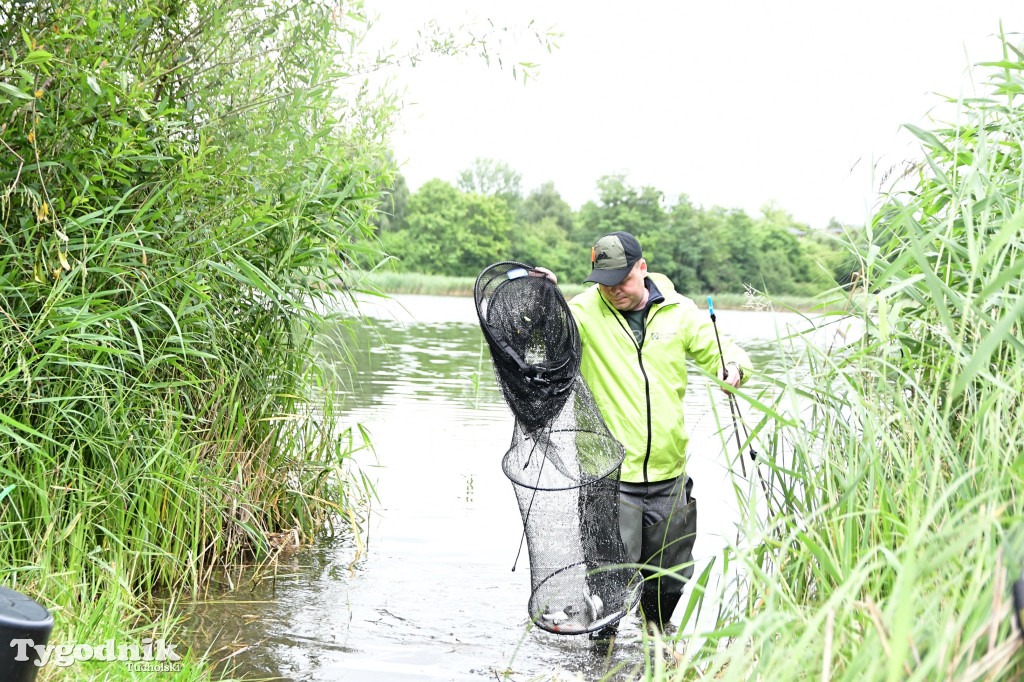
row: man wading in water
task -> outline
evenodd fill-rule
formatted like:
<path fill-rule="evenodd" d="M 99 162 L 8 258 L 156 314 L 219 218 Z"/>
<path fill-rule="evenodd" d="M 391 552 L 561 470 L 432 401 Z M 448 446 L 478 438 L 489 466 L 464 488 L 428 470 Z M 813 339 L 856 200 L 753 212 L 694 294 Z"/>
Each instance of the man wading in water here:
<path fill-rule="evenodd" d="M 640 605 L 645 619 L 663 631 L 680 599 L 685 582 L 693 575 L 692 551 L 696 533 L 696 499 L 692 496 L 693 480 L 685 473 L 687 437 L 683 417 L 683 400 L 687 382 L 686 359 L 689 355 L 705 371 L 722 377 L 723 355 L 726 368 L 724 383 L 737 389 L 752 369 L 747 354 L 728 339 L 723 339 L 721 356 L 711 320 L 691 300 L 676 292 L 668 277 L 649 272 L 638 241 L 628 232 L 614 232 L 599 239 L 591 252 L 592 270 L 586 281 L 597 283 L 568 303 L 579 328 L 582 345 L 581 371 L 613 436 L 626 448 L 619 485 L 620 531 L 630 562 L 661 568 L 681 567 L 674 574 L 644 580 Z M 615 635 L 615 625 L 592 634 L 591 639 L 606 640 Z M 553 272 L 537 268 L 556 283 Z M 645 579 L 654 571 L 644 570 Z"/>

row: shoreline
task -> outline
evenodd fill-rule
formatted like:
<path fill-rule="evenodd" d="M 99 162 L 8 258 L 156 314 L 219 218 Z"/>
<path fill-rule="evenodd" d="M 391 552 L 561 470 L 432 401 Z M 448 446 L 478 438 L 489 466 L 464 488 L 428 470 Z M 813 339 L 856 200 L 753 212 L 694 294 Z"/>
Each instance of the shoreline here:
<path fill-rule="evenodd" d="M 377 272 L 365 274 L 360 280 L 344 282 L 346 287 L 355 289 L 366 288 L 388 295 L 428 295 L 472 298 L 475 281 L 473 277 L 458 277 L 412 273 Z M 683 293 L 702 307 L 708 296 L 712 296 L 715 307 L 722 310 L 749 310 L 764 309 L 787 310 L 793 312 L 826 312 L 840 310 L 842 306 L 836 304 L 836 292 L 822 292 L 819 298 L 800 296 L 765 296 L 759 293 L 738 292 L 698 293 Z M 558 284 L 563 295 L 568 300 L 585 290 L 588 286 L 577 284 Z"/>

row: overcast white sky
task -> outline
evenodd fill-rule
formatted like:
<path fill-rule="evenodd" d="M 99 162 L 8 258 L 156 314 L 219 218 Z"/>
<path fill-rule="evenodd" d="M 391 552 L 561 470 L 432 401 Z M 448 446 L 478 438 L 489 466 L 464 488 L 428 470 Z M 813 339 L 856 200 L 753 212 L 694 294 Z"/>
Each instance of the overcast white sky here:
<path fill-rule="evenodd" d="M 544 54 L 538 77 L 524 86 L 507 72 L 476 60 L 435 59 L 394 72 L 407 104 L 394 145 L 410 190 L 435 177 L 451 182 L 479 156 L 504 161 L 523 174 L 524 193 L 550 180 L 574 209 L 596 197 L 596 181 L 602 175 L 624 171 L 634 186 L 651 185 L 663 191 L 671 204 L 683 192 L 697 205 L 741 208 L 753 215 L 770 199 L 812 227 L 823 227 L 833 215 L 843 222 L 863 223 L 877 195 L 879 171 L 915 154 L 909 134 L 898 129 L 903 122 L 929 127 L 929 112 L 941 101 L 935 92 L 955 96 L 973 91 L 966 75 L 968 64 L 1000 59 L 999 20 L 1008 33 L 1024 31 L 1024 2 L 921 0 L 780 2 L 685 0 L 634 3 L 570 0 L 365 0 L 369 13 L 381 16 L 372 33 L 398 42 L 398 51 L 413 45 L 416 27 L 431 18 L 451 24 L 490 17 L 500 24 L 526 24 L 531 18 L 564 34 L 553 54 Z M 505 47 L 512 61 L 539 55 L 526 42 Z"/>

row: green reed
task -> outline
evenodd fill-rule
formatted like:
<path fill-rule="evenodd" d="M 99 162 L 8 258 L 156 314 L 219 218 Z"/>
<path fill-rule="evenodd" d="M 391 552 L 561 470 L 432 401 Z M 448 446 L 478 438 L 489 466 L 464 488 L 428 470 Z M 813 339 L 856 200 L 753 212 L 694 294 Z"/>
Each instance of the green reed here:
<path fill-rule="evenodd" d="M 906 126 L 923 143 L 924 160 L 908 174 L 913 188 L 891 192 L 869 227 L 870 247 L 860 251 L 859 295 L 836 290 L 834 306 L 846 310 L 819 317 L 817 333 L 779 340 L 778 349 L 803 370 L 767 379 L 774 385 L 759 394 L 744 393 L 744 409 L 762 452 L 759 475 L 770 485 L 771 514 L 746 502 L 761 493 L 758 483 L 738 482 L 745 540 L 726 553 L 728 586 L 712 595 L 724 611 L 717 627 L 691 640 L 683 661 L 647 679 L 1014 680 L 1024 675 L 1023 639 L 1012 615 L 1010 586 L 1024 568 L 1024 505 L 1019 494 L 1024 478 L 1024 421 L 1021 416 L 1024 387 L 1024 240 L 1024 176 L 1022 170 L 1024 52 L 1004 39 L 1002 60 L 981 65 L 989 77 L 986 96 L 959 102 L 955 122 L 930 131 Z M 820 329 L 830 322 L 853 326 L 846 340 L 823 336 Z"/>
<path fill-rule="evenodd" d="M 55 613 L 53 642 L 99 643 L 111 632 L 124 639 L 169 628 L 167 616 L 142 606 L 152 593 L 201 593 L 217 567 L 234 560 L 272 561 L 279 533 L 292 531 L 305 540 L 334 523 L 352 524 L 351 510 L 368 491 L 349 467 L 354 440 L 339 436 L 332 404 L 334 378 L 313 359 L 312 339 L 319 329 L 333 326 L 340 273 L 373 266 L 372 214 L 377 192 L 390 172 L 378 133 L 388 127 L 393 104 L 345 84 L 357 68 L 339 47 L 359 38 L 364 24 L 359 8 L 339 13 L 334 3 L 249 0 L 207 3 L 47 0 L 0 9 L 0 379 L 0 571 L 4 583 L 34 596 Z M 77 666 L 63 677 L 91 674 Z"/>

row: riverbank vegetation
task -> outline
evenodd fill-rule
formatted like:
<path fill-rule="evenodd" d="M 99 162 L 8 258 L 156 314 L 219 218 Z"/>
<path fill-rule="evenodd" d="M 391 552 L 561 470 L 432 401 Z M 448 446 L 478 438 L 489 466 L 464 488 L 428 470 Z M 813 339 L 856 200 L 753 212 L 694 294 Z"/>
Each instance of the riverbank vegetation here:
<path fill-rule="evenodd" d="M 1024 568 L 1024 477 L 1022 399 L 1024 392 L 1024 240 L 1024 195 L 1022 143 L 1024 139 L 1024 52 L 1016 40 L 1006 40 L 999 59 L 980 66 L 974 79 L 986 83 L 983 95 L 949 106 L 953 119 L 928 130 L 905 126 L 921 143 L 923 154 L 868 226 L 868 238 L 880 248 L 856 251 L 870 296 L 850 301 L 850 320 L 865 330 L 859 339 L 839 348 L 794 338 L 780 343 L 780 352 L 800 354 L 811 371 L 806 377 L 775 377 L 775 390 L 747 398 L 744 414 L 765 414 L 754 426 L 762 452 L 759 473 L 771 487 L 769 511 L 762 505 L 750 514 L 745 530 L 750 541 L 735 550 L 727 570 L 740 601 L 727 601 L 718 627 L 687 653 L 687 665 L 650 671 L 648 679 L 1017 680 L 1024 676 L 1023 636 L 1015 617 L 1010 588 Z M 740 483 L 740 507 L 760 485 Z M 694 587 L 693 605 L 715 601 Z"/>
<path fill-rule="evenodd" d="M 411 195 L 399 174 L 381 203 L 378 235 L 385 250 L 394 259 L 388 266 L 396 272 L 471 278 L 495 261 L 514 260 L 551 269 L 562 283 L 580 284 L 589 273 L 591 247 L 601 235 L 618 230 L 632 232 L 642 244 L 649 267 L 670 277 L 680 292 L 743 295 L 748 285 L 774 296 L 792 296 L 808 299 L 837 285 L 849 285 L 859 263 L 841 247 L 842 240 L 863 241 L 863 230 L 833 221 L 817 230 L 795 221 L 790 214 L 774 204 L 766 205 L 756 219 L 737 209 L 698 207 L 685 195 L 670 201 L 654 186 L 634 187 L 624 174 L 602 176 L 597 183 L 597 198 L 574 212 L 550 182 L 524 196 L 519 184 L 520 175 L 505 163 L 479 158 L 473 167 L 463 172 L 456 186 L 439 178 L 428 181 Z"/>
<path fill-rule="evenodd" d="M 335 3 L 237 0 L 209 3 L 42 0 L 0 7 L 0 477 L 0 569 L 4 584 L 31 595 L 51 610 L 57 620 L 50 644 L 97 644 L 110 637 L 126 643 L 168 636 L 166 614 L 145 606 L 150 595 L 170 588 L 172 596 L 200 592 L 225 561 L 272 559 L 280 533 L 308 538 L 357 504 L 365 490 L 346 465 L 360 439 L 330 438 L 337 425 L 329 401 L 331 380 L 311 360 L 312 333 L 333 321 L 322 312 L 343 267 L 373 259 L 372 222 L 377 187 L 389 181 L 390 165 L 383 145 L 395 104 L 363 87 L 352 50 L 366 23 L 357 6 L 341 10 Z M 95 662 L 42 671 L 48 676 L 159 679 L 162 673 L 131 673 L 116 664 Z M 192 655 L 177 680 L 207 676 Z"/>
<path fill-rule="evenodd" d="M 372 272 L 363 273 L 357 278 L 346 275 L 344 282 L 355 281 L 357 285 L 388 294 L 405 294 L 455 296 L 472 296 L 475 277 L 459 277 L 398 272 L 383 268 Z M 784 296 L 774 296 L 769 299 L 752 289 L 741 293 L 716 293 L 713 297 L 716 309 L 766 309 L 769 305 L 781 309 L 805 312 L 830 308 L 831 304 L 820 297 Z M 559 289 L 568 300 L 583 291 L 589 284 L 567 283 L 559 280 Z M 703 307 L 710 292 L 686 292 L 688 296 Z"/>
<path fill-rule="evenodd" d="M 699 207 L 611 174 L 598 181 L 599 200 L 572 212 L 550 184 L 522 197 L 513 170 L 483 160 L 454 185 L 435 179 L 405 198 L 385 145 L 396 103 L 366 87 L 361 77 L 381 62 L 359 62 L 354 48 L 367 25 L 359 6 L 304 0 L 227 0 L 223 2 L 38 0 L 0 5 L 0 553 L 2 583 L 34 596 L 55 614 L 54 644 L 168 638 L 174 625 L 147 600 L 164 589 L 174 598 L 201 591 L 227 561 L 272 560 L 282 537 L 310 537 L 357 506 L 367 487 L 347 466 L 362 434 L 338 434 L 328 376 L 313 357 L 316 331 L 343 327 L 324 304 L 354 272 L 378 268 L 389 253 L 397 270 L 469 278 L 492 261 L 513 258 L 551 267 L 568 283 L 584 279 L 590 245 L 599 234 L 623 228 L 641 236 L 653 268 L 671 275 L 680 291 L 741 295 L 745 282 L 774 295 L 808 296 L 833 286 L 834 298 L 866 331 L 857 342 L 826 348 L 792 338 L 780 352 L 803 354 L 811 374 L 778 381 L 775 394 L 743 396 L 764 456 L 759 469 L 773 490 L 767 525 L 748 519 L 754 549 L 736 548 L 727 574 L 745 587 L 688 666 L 661 676 L 713 675 L 718 679 L 1017 679 L 1024 674 L 1008 589 L 1024 561 L 1020 491 L 1024 479 L 1022 235 L 1023 52 L 1011 43 L 987 69 L 992 83 L 986 98 L 961 101 L 957 121 L 930 131 L 914 129 L 928 156 L 911 169 L 912 190 L 895 191 L 863 231 L 836 229 L 850 243 L 848 252 L 771 205 L 755 218 L 735 210 Z M 96 661 L 42 671 L 41 678 L 161 679 Z M 201 653 L 190 655 L 175 679 L 208 679 Z M 851 282 L 867 294 L 849 298 Z"/>

